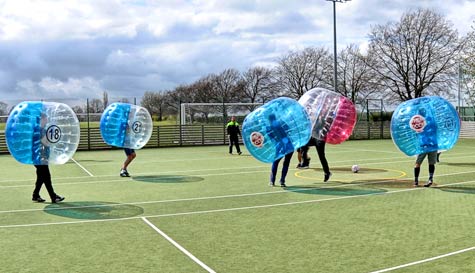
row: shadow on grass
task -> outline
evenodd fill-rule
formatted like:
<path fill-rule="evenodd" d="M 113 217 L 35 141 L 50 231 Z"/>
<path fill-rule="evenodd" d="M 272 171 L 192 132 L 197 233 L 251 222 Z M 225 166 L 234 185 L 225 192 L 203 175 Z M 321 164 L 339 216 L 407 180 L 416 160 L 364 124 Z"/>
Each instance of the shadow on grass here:
<path fill-rule="evenodd" d="M 452 163 L 446 162 L 448 163 L 439 163 L 437 164 L 442 164 L 450 166 L 467 167 L 475 167 L 475 163 L 470 162 L 466 162 Z"/>
<path fill-rule="evenodd" d="M 138 181 L 142 182 L 155 183 L 181 183 L 198 182 L 204 180 L 204 178 L 196 176 L 176 175 L 151 175 L 147 176 L 133 176 L 132 179 Z"/>
<path fill-rule="evenodd" d="M 365 184 L 366 187 L 389 188 L 409 188 L 414 187 L 414 181 L 410 179 L 369 179 L 367 180 L 356 180 L 351 183 L 352 184 Z"/>
<path fill-rule="evenodd" d="M 308 185 L 304 186 L 288 186 L 284 189 L 289 191 L 307 194 L 329 195 L 336 196 L 346 196 L 363 195 L 383 193 L 387 191 L 383 189 L 373 189 L 358 187 L 359 186 L 353 187 L 323 187 Z"/>
<path fill-rule="evenodd" d="M 457 193 L 470 194 L 475 194 L 475 187 L 472 185 L 453 185 L 449 186 L 445 186 L 435 187 L 438 189 L 447 192 Z"/>
<path fill-rule="evenodd" d="M 54 215 L 64 217 L 76 219 L 88 219 L 92 220 L 103 219 L 112 219 L 132 217 L 140 215 L 144 212 L 143 208 L 135 205 L 106 202 L 63 202 L 61 203 L 52 204 L 45 207 L 44 212 Z"/>

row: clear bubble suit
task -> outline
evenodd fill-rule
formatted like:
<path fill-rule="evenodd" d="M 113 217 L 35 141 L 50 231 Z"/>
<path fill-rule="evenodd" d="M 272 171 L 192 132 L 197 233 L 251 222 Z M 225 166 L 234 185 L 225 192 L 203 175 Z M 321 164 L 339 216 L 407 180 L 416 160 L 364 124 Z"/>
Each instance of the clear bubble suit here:
<path fill-rule="evenodd" d="M 21 163 L 38 165 L 59 164 L 64 164 L 73 156 L 76 151 L 79 144 L 80 134 L 80 129 L 79 122 L 76 115 L 68 105 L 62 103 L 33 101 L 27 101 L 20 103 L 14 107 L 9 116 L 7 122 L 5 132 L 8 149 L 13 157 Z"/>
<path fill-rule="evenodd" d="M 100 125 L 100 129 L 103 140 L 109 145 L 124 148 L 139 149 L 146 145 L 151 137 L 153 129 L 153 122 L 148 110 L 143 107 L 126 103 L 113 103 L 106 108 L 101 116 Z"/>
<path fill-rule="evenodd" d="M 460 120 L 455 108 L 446 100 L 438 96 L 428 96 L 414 99 L 403 102 L 394 111 L 391 121 L 391 136 L 396 146 L 404 153 L 409 156 L 413 156 L 423 153 L 440 150 L 449 150 L 454 146 L 458 139 L 460 131 Z"/>
<path fill-rule="evenodd" d="M 327 143 L 332 144 L 337 144 L 341 143 L 349 138 L 354 128 L 356 121 L 356 109 L 353 103 L 347 98 L 335 92 L 322 88 L 315 88 L 308 91 L 299 99 L 299 103 L 305 108 L 312 122 L 312 136 L 319 140 L 323 140 Z"/>
<path fill-rule="evenodd" d="M 242 128 L 242 137 L 246 147 L 251 154 L 257 159 L 266 163 L 270 163 L 307 144 L 311 135 L 311 122 L 305 110 L 296 100 L 290 98 L 282 97 L 270 101 L 255 110 L 246 116 Z"/>

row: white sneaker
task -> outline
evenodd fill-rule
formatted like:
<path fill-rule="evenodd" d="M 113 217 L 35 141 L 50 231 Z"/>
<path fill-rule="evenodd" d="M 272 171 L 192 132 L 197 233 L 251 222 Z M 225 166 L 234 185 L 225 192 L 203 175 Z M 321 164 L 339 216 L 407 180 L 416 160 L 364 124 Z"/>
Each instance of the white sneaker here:
<path fill-rule="evenodd" d="M 128 174 L 127 170 L 123 169 L 121 169 L 120 174 L 121 177 L 130 177 L 129 172 Z"/>

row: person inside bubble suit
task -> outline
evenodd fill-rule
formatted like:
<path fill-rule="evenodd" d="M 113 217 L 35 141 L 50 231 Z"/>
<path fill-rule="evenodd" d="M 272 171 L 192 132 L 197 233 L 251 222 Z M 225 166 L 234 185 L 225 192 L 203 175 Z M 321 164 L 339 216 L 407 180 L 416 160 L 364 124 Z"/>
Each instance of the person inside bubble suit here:
<path fill-rule="evenodd" d="M 269 121 L 270 125 L 267 129 L 267 133 L 269 137 L 273 139 L 276 147 L 276 156 L 283 154 L 285 154 L 282 169 L 280 181 L 280 187 L 286 187 L 285 181 L 288 171 L 291 159 L 293 155 L 294 149 L 293 145 L 288 137 L 287 133 L 290 129 L 288 125 L 277 120 L 275 114 L 269 114 Z M 269 185 L 274 186 L 275 184 L 278 166 L 283 157 L 281 157 L 274 161 L 271 168 L 271 172 Z"/>

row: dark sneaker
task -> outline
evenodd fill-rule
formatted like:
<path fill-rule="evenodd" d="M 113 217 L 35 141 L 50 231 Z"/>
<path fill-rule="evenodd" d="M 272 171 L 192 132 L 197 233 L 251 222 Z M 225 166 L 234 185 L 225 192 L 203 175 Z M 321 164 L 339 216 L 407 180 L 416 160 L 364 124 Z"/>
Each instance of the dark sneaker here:
<path fill-rule="evenodd" d="M 296 167 L 297 168 L 301 168 L 301 163 L 298 163 Z"/>
<path fill-rule="evenodd" d="M 66 198 L 58 195 L 56 195 L 56 196 L 54 199 L 53 198 L 51 202 L 54 203 L 58 203 L 64 200 Z"/>
<path fill-rule="evenodd" d="M 326 173 L 324 176 L 324 182 L 327 182 L 331 176 L 333 174 L 329 173 Z"/>
<path fill-rule="evenodd" d="M 300 169 L 308 169 L 309 167 L 309 165 L 307 164 L 306 165 L 302 165 L 301 164 Z"/>
<path fill-rule="evenodd" d="M 432 187 L 430 186 L 434 183 L 433 182 L 432 180 L 428 180 L 428 181 L 425 185 L 424 183 L 424 187 Z"/>
<path fill-rule="evenodd" d="M 45 202 L 45 199 L 43 199 L 39 196 L 34 197 L 36 196 L 32 197 L 32 201 L 42 203 L 40 202 Z"/>
<path fill-rule="evenodd" d="M 281 183 L 280 186 L 282 187 L 286 187 L 286 184 L 285 183 Z"/>
<path fill-rule="evenodd" d="M 419 186 L 418 182 L 415 182 L 413 185 L 414 187 L 418 187 Z"/>
<path fill-rule="evenodd" d="M 241 155 L 242 153 L 243 152 L 238 152 L 238 155 Z"/>

